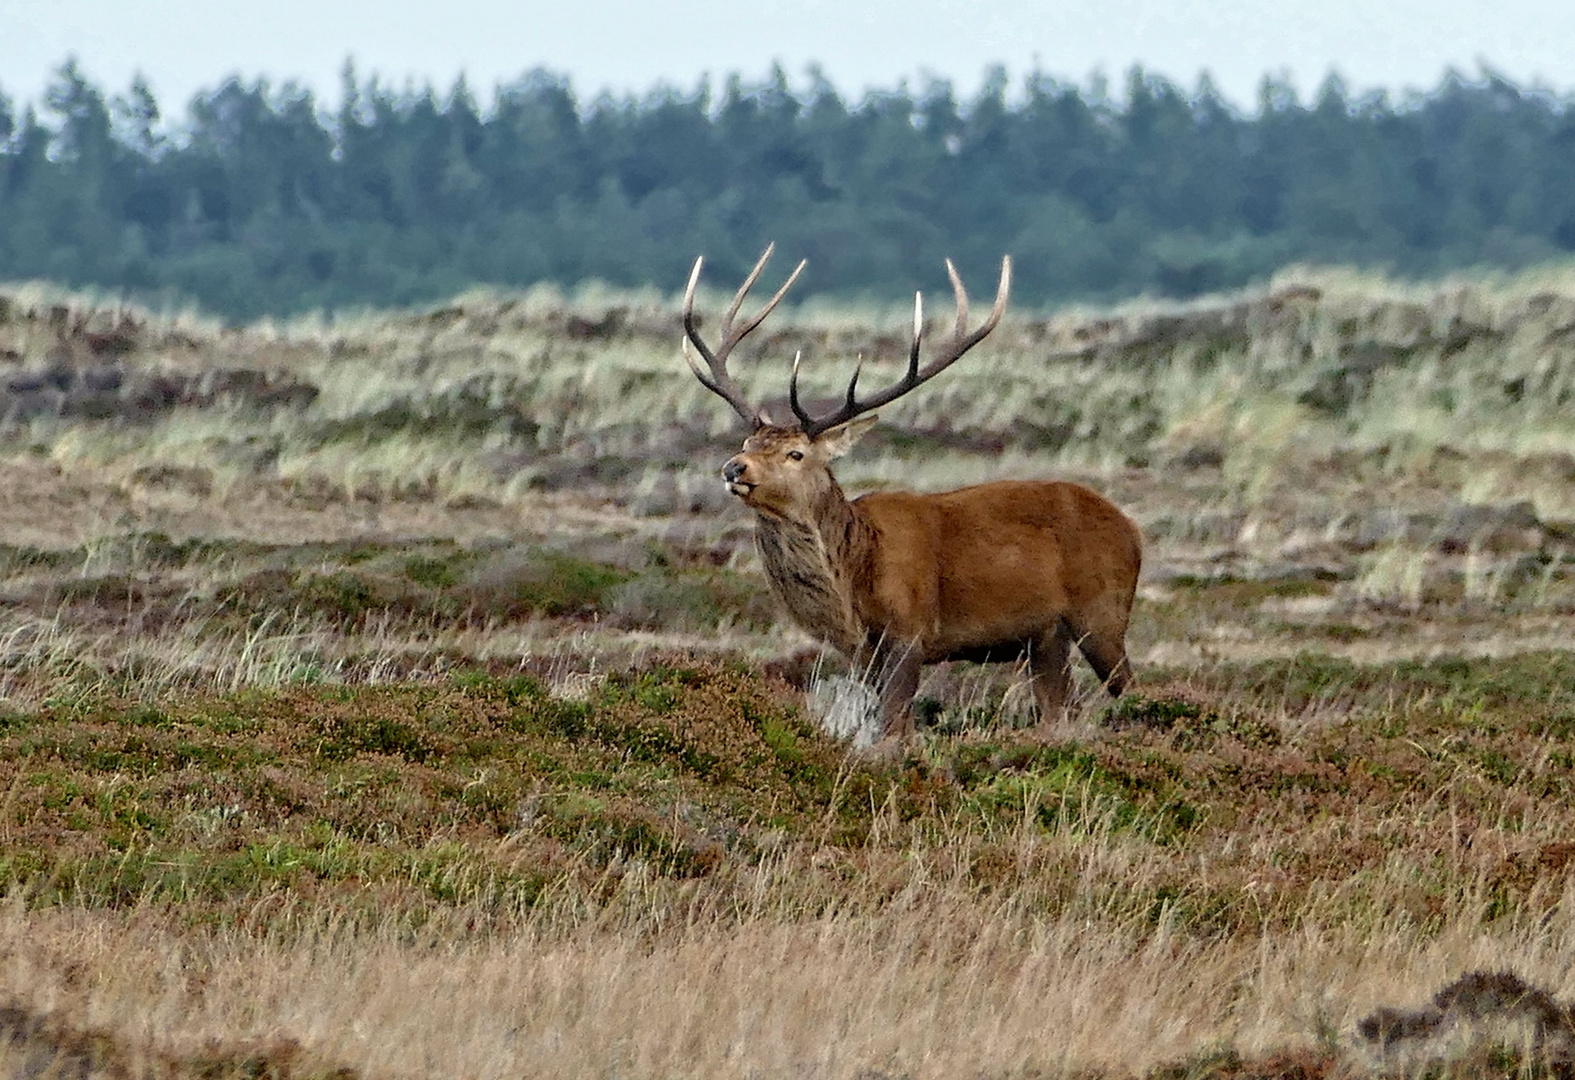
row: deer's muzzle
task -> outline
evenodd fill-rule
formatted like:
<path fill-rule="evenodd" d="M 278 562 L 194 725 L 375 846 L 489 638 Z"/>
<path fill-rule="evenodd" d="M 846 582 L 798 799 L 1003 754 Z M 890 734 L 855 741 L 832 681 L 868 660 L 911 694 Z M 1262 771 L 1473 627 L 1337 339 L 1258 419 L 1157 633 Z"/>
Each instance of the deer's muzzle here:
<path fill-rule="evenodd" d="M 737 458 L 729 460 L 724 466 L 722 472 L 728 490 L 732 493 L 740 496 L 747 495 L 755 485 L 743 480 L 748 464 Z"/>

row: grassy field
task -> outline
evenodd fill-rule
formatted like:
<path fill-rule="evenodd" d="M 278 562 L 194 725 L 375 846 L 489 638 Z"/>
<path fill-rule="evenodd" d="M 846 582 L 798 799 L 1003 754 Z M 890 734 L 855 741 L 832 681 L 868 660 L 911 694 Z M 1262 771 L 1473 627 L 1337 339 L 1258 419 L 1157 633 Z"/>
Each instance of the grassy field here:
<path fill-rule="evenodd" d="M 0 1075 L 215 1077 L 835 1077 L 1316 1078 L 1365 1075 L 1564 1076 L 1571 1067 L 1575 885 L 1575 279 L 1555 275 L 1410 286 L 1348 275 L 1300 273 L 1255 294 L 1008 319 L 987 345 L 887 415 L 840 473 L 853 492 L 899 484 L 935 489 L 992 477 L 1069 476 L 1104 490 L 1142 524 L 1149 547 L 1130 640 L 1139 682 L 1113 707 L 1092 693 L 1048 742 L 1023 735 L 1032 697 L 1010 667 L 939 666 L 919 690 L 925 734 L 900 760 L 867 760 L 825 733 L 847 711 L 847 673 L 781 619 L 759 575 L 748 517 L 723 491 L 716 470 L 738 441 L 730 413 L 682 368 L 674 299 L 653 295 L 469 295 L 440 310 L 235 328 L 18 287 L 0 302 L 0 1000 Z M 735 363 L 764 398 L 785 392 L 787 357 L 804 348 L 810 390 L 830 396 L 860 353 L 879 377 L 901 364 L 903 312 L 843 310 L 806 302 Z"/>

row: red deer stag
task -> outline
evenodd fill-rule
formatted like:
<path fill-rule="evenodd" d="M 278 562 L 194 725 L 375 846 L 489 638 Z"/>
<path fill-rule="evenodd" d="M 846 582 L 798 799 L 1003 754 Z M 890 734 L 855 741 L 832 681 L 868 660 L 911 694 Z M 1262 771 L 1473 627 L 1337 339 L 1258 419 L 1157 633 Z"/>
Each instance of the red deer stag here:
<path fill-rule="evenodd" d="M 693 307 L 703 259 L 696 259 L 683 302 L 684 356 L 699 381 L 733 407 L 752 432 L 721 471 L 728 489 L 755 513 L 757 547 L 774 593 L 798 625 L 877 677 L 883 736 L 907 736 L 914 730 L 910 708 L 923 664 L 956 659 L 991 661 L 1027 659 L 1043 725 L 1064 715 L 1070 687 L 1069 650 L 1075 643 L 1113 696 L 1120 694 L 1132 677 L 1124 640 L 1140 567 L 1141 539 L 1137 527 L 1106 498 L 1076 483 L 1047 481 L 998 481 L 935 494 L 885 490 L 848 501 L 829 467 L 876 421 L 872 410 L 888 404 L 939 374 L 990 333 L 1002 317 L 1010 286 L 1010 259 L 1004 259 L 994 307 L 979 329 L 968 331 L 968 298 L 954 266 L 946 261 L 957 304 L 956 326 L 948 342 L 922 365 L 923 299 L 918 294 L 906 376 L 867 398 L 859 397 L 856 367 L 841 405 L 823 416 L 811 416 L 798 397 L 796 356 L 788 393 L 796 424 L 778 425 L 749 402 L 726 368 L 729 353 L 773 311 L 803 269 L 803 262 L 758 313 L 735 325 L 739 311 L 773 251 L 769 245 L 724 312 L 715 350 L 698 333 Z"/>

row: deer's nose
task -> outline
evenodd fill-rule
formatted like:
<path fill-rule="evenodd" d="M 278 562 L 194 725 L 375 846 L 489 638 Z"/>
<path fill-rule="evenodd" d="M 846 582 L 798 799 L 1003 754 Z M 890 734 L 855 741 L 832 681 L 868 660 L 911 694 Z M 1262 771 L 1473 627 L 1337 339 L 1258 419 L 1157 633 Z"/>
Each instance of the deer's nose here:
<path fill-rule="evenodd" d="M 737 459 L 730 459 L 723 468 L 724 479 L 729 483 L 736 483 L 742 478 L 746 470 L 745 463 Z"/>

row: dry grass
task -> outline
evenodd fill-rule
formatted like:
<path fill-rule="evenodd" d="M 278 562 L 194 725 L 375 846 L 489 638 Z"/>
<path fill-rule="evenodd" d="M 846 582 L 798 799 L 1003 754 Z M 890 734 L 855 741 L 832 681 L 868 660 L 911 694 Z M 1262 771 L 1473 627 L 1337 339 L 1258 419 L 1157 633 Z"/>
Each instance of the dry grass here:
<path fill-rule="evenodd" d="M 1423 1000 L 1464 963 L 1507 964 L 1568 991 L 1569 925 L 1491 936 L 1450 927 L 1424 944 L 1397 933 L 1381 940 L 1341 933 L 1204 944 L 1064 920 L 1034 921 L 963 898 L 906 903 L 870 919 L 760 920 L 719 930 L 702 922 L 653 942 L 603 927 L 545 940 L 525 930 L 504 941 L 409 943 L 387 934 L 312 933 L 280 944 L 227 934 L 198 938 L 150 912 L 118 918 L 10 909 L 0 928 L 7 983 L 28 988 L 31 1007 L 109 1036 L 131 1061 L 243 1059 L 247 1047 L 300 1044 L 294 1075 L 325 1075 L 332 1066 L 368 1076 L 956 1076 L 1137 1075 L 1212 1047 L 1233 1046 L 1250 1059 L 1299 1052 L 1322 1073 L 1362 1059 L 1326 1036 L 1350 1028 L 1376 1002 Z"/>

